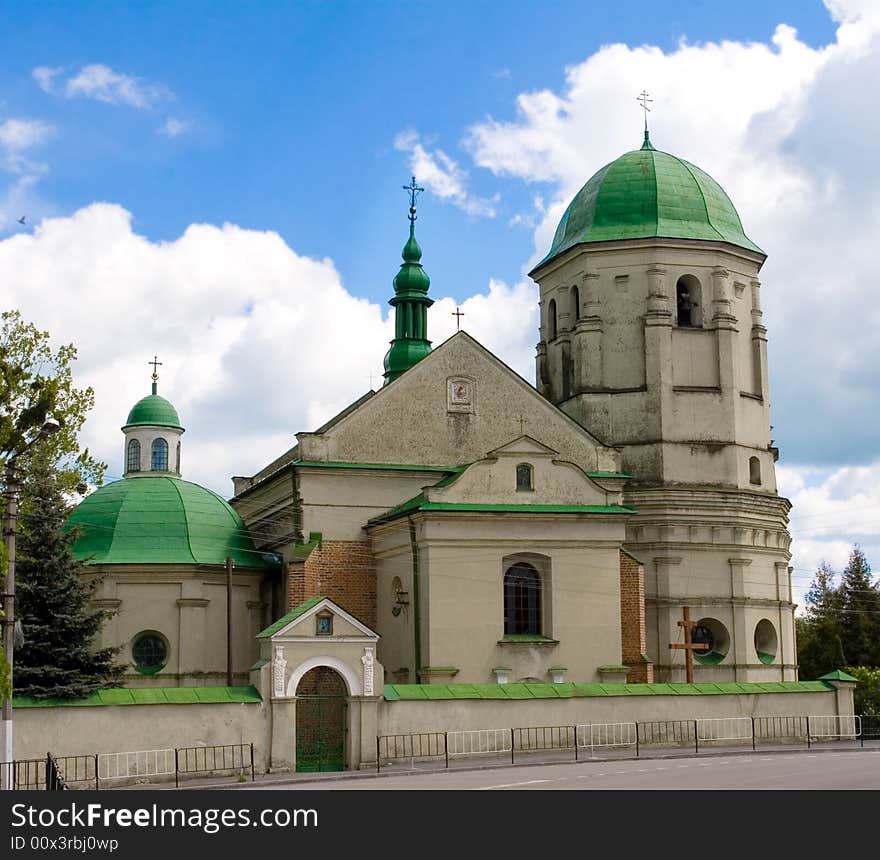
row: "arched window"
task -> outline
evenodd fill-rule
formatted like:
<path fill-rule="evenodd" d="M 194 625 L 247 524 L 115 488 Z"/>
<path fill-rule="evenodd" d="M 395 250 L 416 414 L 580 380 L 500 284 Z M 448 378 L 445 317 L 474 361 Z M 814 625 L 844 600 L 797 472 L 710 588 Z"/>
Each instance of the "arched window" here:
<path fill-rule="evenodd" d="M 152 444 L 151 453 L 151 470 L 156 471 L 168 471 L 168 445 L 166 440 L 160 437 L 155 439 Z"/>
<path fill-rule="evenodd" d="M 549 339 L 554 339 L 557 335 L 557 322 L 556 303 L 554 299 L 551 299 L 548 305 L 548 335 Z"/>
<path fill-rule="evenodd" d="M 750 483 L 760 485 L 761 483 L 761 467 L 760 460 L 756 457 L 749 457 L 749 469 Z"/>
<path fill-rule="evenodd" d="M 679 327 L 702 327 L 701 288 L 700 281 L 694 276 L 689 274 L 679 278 L 676 284 L 677 314 L 677 323 Z"/>
<path fill-rule="evenodd" d="M 141 449 L 140 442 L 136 439 L 131 439 L 128 444 L 127 455 L 127 465 L 126 470 L 130 472 L 139 471 L 140 469 L 140 463 Z"/>
<path fill-rule="evenodd" d="M 577 286 L 572 286 L 570 292 L 572 320 L 575 324 L 580 318 L 580 308 L 579 291 Z"/>
<path fill-rule="evenodd" d="M 504 577 L 504 635 L 541 635 L 541 578 L 535 568 L 528 564 L 520 562 L 509 568 Z"/>
<path fill-rule="evenodd" d="M 533 470 L 531 464 L 523 463 L 516 466 L 516 490 L 530 491 L 534 489 L 533 484 Z"/>
<path fill-rule="evenodd" d="M 181 442 L 178 440 L 176 448 L 176 466 L 175 470 L 179 475 L 180 471 L 181 447 Z"/>

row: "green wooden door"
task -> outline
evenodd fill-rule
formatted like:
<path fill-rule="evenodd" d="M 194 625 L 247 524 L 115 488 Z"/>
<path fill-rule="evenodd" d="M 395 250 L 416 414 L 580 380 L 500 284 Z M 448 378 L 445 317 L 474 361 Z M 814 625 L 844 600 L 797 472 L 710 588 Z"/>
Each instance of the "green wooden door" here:
<path fill-rule="evenodd" d="M 347 706 L 345 685 L 338 673 L 327 667 L 317 667 L 306 674 L 297 686 L 296 719 L 296 772 L 315 772 L 340 771 L 345 769 L 345 750 Z"/>

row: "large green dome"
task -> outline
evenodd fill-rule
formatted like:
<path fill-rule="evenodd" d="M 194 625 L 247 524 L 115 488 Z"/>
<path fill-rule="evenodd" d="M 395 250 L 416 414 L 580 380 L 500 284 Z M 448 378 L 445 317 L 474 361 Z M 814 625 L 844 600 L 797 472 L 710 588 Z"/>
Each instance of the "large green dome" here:
<path fill-rule="evenodd" d="M 155 392 L 138 401 L 131 409 L 123 429 L 133 426 L 144 425 L 161 426 L 182 429 L 176 409 L 169 401 L 155 393 Z"/>
<path fill-rule="evenodd" d="M 116 481 L 102 487 L 85 498 L 68 518 L 66 528 L 78 527 L 81 533 L 73 545 L 73 553 L 78 559 L 95 564 L 198 564 L 223 565 L 227 556 L 231 556 L 239 567 L 267 567 L 267 563 L 256 549 L 244 523 L 236 511 L 220 496 L 198 485 L 170 476 L 145 476 Z"/>
<path fill-rule="evenodd" d="M 678 157 L 654 149 L 647 135 L 641 149 L 626 153 L 594 174 L 573 199 L 558 225 L 550 251 L 539 266 L 578 244 L 620 240 L 662 237 L 720 241 L 763 255 L 763 251 L 745 235 L 740 219 L 730 199 L 718 183 L 702 170 Z"/>

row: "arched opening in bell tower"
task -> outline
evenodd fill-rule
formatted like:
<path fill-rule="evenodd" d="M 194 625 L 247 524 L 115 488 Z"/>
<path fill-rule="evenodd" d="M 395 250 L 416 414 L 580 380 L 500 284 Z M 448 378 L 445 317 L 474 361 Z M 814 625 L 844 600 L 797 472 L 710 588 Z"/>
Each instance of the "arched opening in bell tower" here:
<path fill-rule="evenodd" d="M 548 306 L 548 339 L 554 339 L 557 335 L 557 321 L 556 300 L 550 299 Z"/>
<path fill-rule="evenodd" d="M 701 285 L 699 280 L 693 275 L 688 274 L 680 277 L 676 284 L 677 312 L 677 323 L 679 327 L 686 327 L 695 328 L 702 327 L 702 318 Z"/>

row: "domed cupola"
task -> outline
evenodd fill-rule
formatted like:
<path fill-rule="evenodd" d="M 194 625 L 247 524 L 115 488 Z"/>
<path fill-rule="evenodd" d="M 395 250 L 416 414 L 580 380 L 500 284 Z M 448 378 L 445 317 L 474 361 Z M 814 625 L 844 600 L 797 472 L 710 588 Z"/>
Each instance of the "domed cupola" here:
<path fill-rule="evenodd" d="M 431 344 L 427 337 L 427 310 L 434 302 L 427 295 L 430 284 L 430 279 L 421 264 L 422 251 L 415 237 L 416 206 L 415 202 L 416 194 L 424 189 L 417 187 L 414 176 L 410 186 L 403 187 L 411 196 L 410 215 L 410 234 L 402 253 L 403 261 L 393 283 L 395 295 L 389 302 L 395 309 L 395 337 L 384 359 L 386 385 L 411 367 L 431 351 Z"/>
<path fill-rule="evenodd" d="M 157 394 L 158 377 L 155 369 L 160 363 L 154 357 L 151 394 L 138 401 L 131 409 L 122 430 L 125 435 L 124 464 L 124 478 L 131 478 L 160 474 L 180 476 L 181 436 L 185 431 L 181 424 L 175 407 L 166 399 Z"/>
<path fill-rule="evenodd" d="M 661 238 L 721 241 L 763 255 L 762 250 L 745 235 L 739 216 L 730 199 L 718 183 L 702 170 L 681 158 L 655 149 L 646 130 L 643 144 L 640 149 L 627 152 L 595 173 L 574 197 L 559 222 L 549 253 L 537 266 L 536 270 L 575 245 L 632 239 Z"/>

